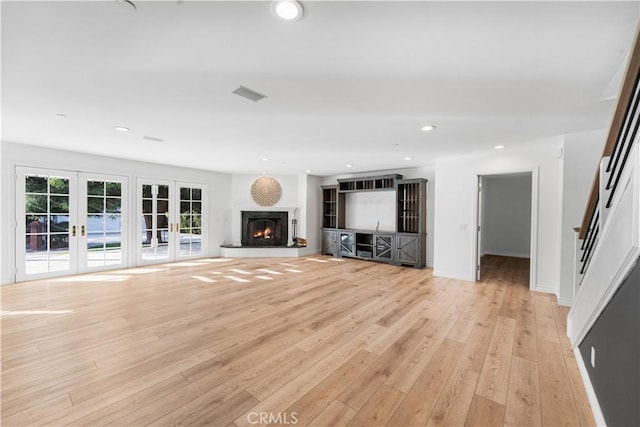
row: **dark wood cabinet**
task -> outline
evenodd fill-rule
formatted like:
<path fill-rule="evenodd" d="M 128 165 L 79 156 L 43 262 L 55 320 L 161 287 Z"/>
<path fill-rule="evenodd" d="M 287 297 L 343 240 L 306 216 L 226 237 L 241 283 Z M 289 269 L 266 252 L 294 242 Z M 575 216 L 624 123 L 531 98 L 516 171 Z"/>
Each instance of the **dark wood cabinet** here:
<path fill-rule="evenodd" d="M 333 229 L 322 229 L 322 241 L 321 252 L 324 254 L 336 256 L 338 253 L 337 230 Z"/>
<path fill-rule="evenodd" d="M 397 199 L 396 207 L 397 209 L 397 231 L 400 233 L 411 233 L 422 234 L 426 233 L 426 185 L 427 181 L 423 179 L 408 179 L 404 180 L 398 180 L 396 193 Z"/>
<path fill-rule="evenodd" d="M 424 268 L 426 263 L 426 199 L 427 179 L 405 179 L 398 174 L 339 179 L 337 185 L 322 186 L 323 199 L 322 204 L 322 253 L 339 257 L 343 256 L 377 261 L 418 268 Z M 345 228 L 345 194 L 364 191 L 395 191 L 396 232 L 382 232 L 366 230 L 351 230 Z"/>
<path fill-rule="evenodd" d="M 336 185 L 321 186 L 323 195 L 322 204 L 322 228 L 344 228 L 345 208 L 345 201 L 344 194 L 338 192 L 338 186 Z"/>
<path fill-rule="evenodd" d="M 425 263 L 425 252 L 426 236 L 423 234 L 414 234 L 396 233 L 396 261 L 398 265 L 412 266 L 418 268 L 423 268 Z"/>
<path fill-rule="evenodd" d="M 373 248 L 374 250 L 373 257 L 375 260 L 382 261 L 393 262 L 394 258 L 394 254 L 395 240 L 393 234 L 373 234 L 374 244 Z"/>
<path fill-rule="evenodd" d="M 338 234 L 339 252 L 340 256 L 355 256 L 355 247 L 354 243 L 355 237 L 355 233 L 351 231 L 338 230 Z"/>

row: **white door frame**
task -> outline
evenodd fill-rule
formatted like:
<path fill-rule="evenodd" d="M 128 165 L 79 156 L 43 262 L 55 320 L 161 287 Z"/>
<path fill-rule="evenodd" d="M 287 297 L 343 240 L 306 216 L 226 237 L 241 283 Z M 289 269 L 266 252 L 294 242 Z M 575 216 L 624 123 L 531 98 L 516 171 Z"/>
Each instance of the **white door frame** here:
<path fill-rule="evenodd" d="M 78 238 L 79 234 L 78 219 L 78 173 L 74 171 L 22 166 L 15 166 L 15 180 L 14 184 L 15 198 L 14 214 L 15 218 L 15 281 L 23 281 L 77 274 L 78 268 Z M 69 239 L 68 243 L 69 263 L 69 269 L 58 271 L 48 271 L 41 273 L 27 274 L 25 269 L 26 263 L 25 237 L 26 233 L 25 214 L 25 189 L 19 190 L 18 186 L 25 186 L 24 176 L 29 175 L 40 175 L 47 176 L 58 176 L 69 177 L 69 190 L 68 194 L 69 202 L 68 208 L 69 212 Z"/>
<path fill-rule="evenodd" d="M 208 187 L 207 183 L 168 180 L 145 178 L 139 177 L 136 182 L 135 242 L 136 260 L 136 265 L 140 266 L 154 264 L 160 264 L 190 259 L 206 257 L 208 253 L 207 237 L 208 233 Z M 142 185 L 165 185 L 169 187 L 169 232 L 168 257 L 165 259 L 154 259 L 144 260 L 142 257 L 142 248 L 140 244 L 140 239 L 142 235 Z M 197 254 L 185 256 L 180 255 L 180 187 L 198 188 L 202 190 L 202 206 L 201 204 L 202 233 L 201 252 Z M 154 217 L 154 224 L 157 217 L 157 213 Z"/>
<path fill-rule="evenodd" d="M 175 214 L 175 228 L 176 238 L 175 261 L 199 258 L 205 257 L 208 252 L 208 242 L 206 237 L 208 233 L 208 185 L 205 183 L 201 183 L 181 181 L 176 181 L 175 186 L 175 206 L 174 210 Z M 198 254 L 182 256 L 180 252 L 180 243 L 181 197 L 180 191 L 182 187 L 195 188 L 200 189 L 202 193 L 201 198 L 201 250 Z"/>
<path fill-rule="evenodd" d="M 79 256 L 78 261 L 78 272 L 81 273 L 109 270 L 128 267 L 128 248 L 129 244 L 128 233 L 128 226 L 130 214 L 129 209 L 128 186 L 128 177 L 119 175 L 112 175 L 97 173 L 90 173 L 80 172 L 78 175 L 78 222 L 80 229 L 78 244 L 79 245 L 78 252 Z M 87 215 L 89 215 L 87 203 L 88 190 L 87 187 L 87 182 L 91 180 L 121 182 L 121 229 L 120 233 L 121 255 L 121 263 L 94 267 L 88 267 L 88 255 L 87 246 L 88 234 Z"/>
<path fill-rule="evenodd" d="M 136 182 L 136 210 L 135 214 L 136 224 L 135 241 L 136 261 L 136 265 L 162 264 L 175 261 L 175 241 L 177 234 L 173 232 L 173 225 L 176 221 L 175 203 L 176 197 L 176 185 L 175 181 L 167 180 L 142 178 L 138 178 Z M 142 227 L 142 185 L 148 185 L 155 186 L 159 185 L 168 186 L 168 195 L 169 199 L 168 204 L 169 212 L 168 223 L 167 227 L 171 227 L 171 231 L 167 233 L 168 238 L 167 253 L 167 257 L 162 259 L 151 259 L 147 260 L 143 259 L 142 252 L 141 237 L 143 232 Z M 156 228 L 158 228 L 156 223 L 158 214 L 156 210 L 157 201 L 153 203 L 153 215 L 152 219 L 153 223 L 152 240 L 156 245 L 157 233 Z"/>
<path fill-rule="evenodd" d="M 475 190 L 474 194 L 473 219 L 473 231 L 472 235 L 473 243 L 472 259 L 471 261 L 474 281 L 478 280 L 476 272 L 480 248 L 478 246 L 478 223 L 480 215 L 479 210 L 481 206 L 481 202 L 479 199 L 479 186 L 480 178 L 484 176 L 506 175 L 524 173 L 531 173 L 532 184 L 531 199 L 531 227 L 530 250 L 530 267 L 529 288 L 534 292 L 537 288 L 537 263 L 538 229 L 538 218 L 539 212 L 538 208 L 539 202 L 539 168 L 536 167 L 528 169 L 508 169 L 479 171 L 474 174 L 474 186 Z"/>

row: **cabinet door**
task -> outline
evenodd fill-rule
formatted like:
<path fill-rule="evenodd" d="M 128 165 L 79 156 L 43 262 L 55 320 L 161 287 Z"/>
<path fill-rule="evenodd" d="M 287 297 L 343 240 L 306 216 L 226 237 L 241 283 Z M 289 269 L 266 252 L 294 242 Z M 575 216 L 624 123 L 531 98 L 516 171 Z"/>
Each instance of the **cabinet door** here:
<path fill-rule="evenodd" d="M 397 234 L 397 262 L 400 264 L 411 265 L 419 267 L 423 266 L 421 250 L 421 246 L 422 236 L 419 235 Z"/>
<path fill-rule="evenodd" d="M 340 249 L 339 251 L 341 255 L 348 256 L 354 256 L 354 238 L 355 234 L 351 232 L 339 232 L 340 240 Z"/>
<path fill-rule="evenodd" d="M 322 253 L 329 255 L 336 255 L 337 243 L 337 238 L 336 240 L 337 232 L 334 230 L 322 230 Z"/>
<path fill-rule="evenodd" d="M 374 243 L 373 248 L 374 254 L 374 258 L 378 260 L 387 261 L 392 261 L 393 257 L 393 235 L 374 235 Z"/>

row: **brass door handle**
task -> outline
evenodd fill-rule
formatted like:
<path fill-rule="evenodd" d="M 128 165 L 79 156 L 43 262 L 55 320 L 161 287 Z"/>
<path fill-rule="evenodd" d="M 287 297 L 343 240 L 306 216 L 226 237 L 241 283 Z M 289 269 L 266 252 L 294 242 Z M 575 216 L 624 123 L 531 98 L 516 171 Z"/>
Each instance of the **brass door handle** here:
<path fill-rule="evenodd" d="M 175 228 L 176 232 L 179 232 L 179 224 L 177 221 L 175 224 Z"/>
<path fill-rule="evenodd" d="M 74 224 L 72 227 L 72 237 L 75 237 L 76 235 L 76 227 Z"/>
<path fill-rule="evenodd" d="M 168 224 L 170 225 L 169 230 L 171 232 L 173 232 L 173 223 Z"/>

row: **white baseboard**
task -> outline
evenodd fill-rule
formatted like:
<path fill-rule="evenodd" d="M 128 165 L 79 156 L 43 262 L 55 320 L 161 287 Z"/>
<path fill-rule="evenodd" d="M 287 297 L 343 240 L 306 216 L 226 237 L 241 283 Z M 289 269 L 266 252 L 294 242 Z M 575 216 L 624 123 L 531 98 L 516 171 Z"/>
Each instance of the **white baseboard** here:
<path fill-rule="evenodd" d="M 602 412 L 589 376 L 582 357 L 578 347 L 577 346 L 573 348 L 574 354 L 585 389 L 592 411 L 596 425 L 600 427 L 606 427 L 606 422 Z"/>
<path fill-rule="evenodd" d="M 572 306 L 574 302 L 572 299 L 564 298 L 558 298 L 558 304 L 562 306 L 568 307 L 572 307 Z"/>
<path fill-rule="evenodd" d="M 551 294 L 555 294 L 556 293 L 556 289 L 555 286 L 549 285 L 542 285 L 538 284 L 534 290 L 533 288 L 533 291 L 547 293 Z"/>
<path fill-rule="evenodd" d="M 448 278 L 465 281 L 474 281 L 472 277 L 471 278 L 468 276 L 455 273 L 451 273 L 440 270 L 433 269 L 433 276 L 438 277 Z"/>
<path fill-rule="evenodd" d="M 530 258 L 530 255 L 527 253 L 513 253 L 509 252 L 493 251 L 486 251 L 488 252 L 483 252 L 482 256 L 488 255 L 501 256 L 509 257 L 522 258 Z"/>

